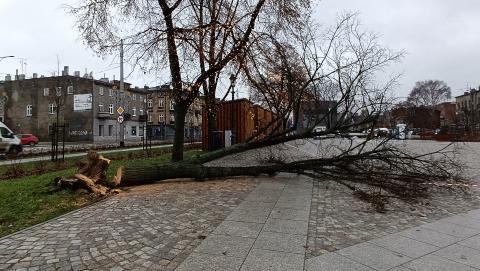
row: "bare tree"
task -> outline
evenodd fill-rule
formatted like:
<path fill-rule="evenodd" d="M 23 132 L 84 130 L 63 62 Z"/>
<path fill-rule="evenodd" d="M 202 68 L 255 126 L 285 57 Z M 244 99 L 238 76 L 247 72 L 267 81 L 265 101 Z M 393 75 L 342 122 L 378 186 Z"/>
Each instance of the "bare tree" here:
<path fill-rule="evenodd" d="M 76 17 L 79 29 L 86 43 L 99 54 L 108 54 L 117 49 L 120 39 L 124 39 L 127 46 L 126 51 L 131 61 L 145 71 L 169 71 L 175 104 L 175 134 L 172 161 L 183 160 L 183 149 L 185 117 L 188 108 L 199 95 L 202 87 L 207 99 L 207 108 L 210 113 L 214 103 L 217 85 L 222 70 L 233 60 L 239 56 L 247 45 L 253 31 L 264 23 L 271 26 L 298 16 L 299 6 L 309 6 L 309 0 L 285 1 L 275 1 L 259 0 L 255 1 L 241 0 L 222 1 L 218 0 L 178 0 L 174 1 L 162 0 L 108 0 L 94 1 L 84 0 L 78 6 L 69 8 L 69 12 Z"/>
<path fill-rule="evenodd" d="M 410 93 L 408 97 L 407 102 L 415 106 L 420 107 L 418 106 L 432 107 L 437 105 L 451 98 L 451 89 L 445 82 L 438 80 L 427 80 L 425 81 L 416 82 L 415 86 Z"/>
<path fill-rule="evenodd" d="M 281 172 L 304 174 L 323 180 L 334 180 L 351 189 L 361 198 L 374 204 L 381 210 L 390 197 L 412 200 L 424 197 L 439 188 L 451 188 L 453 184 L 462 184 L 463 180 L 455 174 L 456 165 L 449 157 L 446 149 L 426 154 L 414 154 L 400 148 L 386 140 L 378 140 L 346 138 L 340 139 L 321 139 L 330 147 L 328 153 L 317 156 L 297 159 L 271 161 L 264 165 L 211 167 L 203 164 L 223 157 L 279 145 L 286 142 L 298 142 L 309 138 L 314 135 L 325 136 L 336 130 L 349 131 L 366 124 L 373 128 L 378 118 L 390 104 L 388 94 L 392 87 L 395 78 L 380 85 L 375 80 L 375 75 L 388 65 L 400 59 L 402 54 L 393 52 L 381 46 L 378 42 L 377 36 L 362 30 L 354 16 L 345 16 L 331 29 L 325 32 L 324 44 L 313 38 L 314 43 L 304 43 L 303 47 L 278 42 L 274 39 L 270 40 L 275 46 L 264 52 L 255 50 L 247 53 L 245 63 L 245 77 L 256 90 L 266 104 L 275 104 L 279 119 L 295 111 L 294 107 L 309 99 L 336 98 L 335 109 L 338 113 L 338 122 L 327 131 L 315 132 L 310 129 L 294 134 L 288 129 L 276 129 L 267 137 L 255 138 L 228 148 L 200 155 L 182 163 L 174 163 L 163 166 L 126 168 L 116 178 L 116 185 L 132 185 L 174 178 L 190 178 L 201 179 L 245 175 L 274 174 Z M 274 100 L 276 96 L 284 91 L 290 83 L 293 94 L 287 99 Z M 361 118 L 351 118 L 355 115 L 361 115 Z M 272 56 L 271 64 L 267 56 Z"/>

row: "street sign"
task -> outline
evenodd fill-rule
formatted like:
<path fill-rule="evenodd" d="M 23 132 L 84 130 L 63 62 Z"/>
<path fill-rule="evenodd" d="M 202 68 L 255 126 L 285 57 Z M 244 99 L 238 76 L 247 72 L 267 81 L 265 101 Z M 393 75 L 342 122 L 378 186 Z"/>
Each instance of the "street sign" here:
<path fill-rule="evenodd" d="M 117 121 L 120 125 L 121 124 L 125 121 L 124 120 L 123 116 L 118 116 Z"/>
<path fill-rule="evenodd" d="M 117 108 L 117 113 L 120 115 L 122 115 L 124 112 L 123 106 L 122 108 L 121 106 Z"/>

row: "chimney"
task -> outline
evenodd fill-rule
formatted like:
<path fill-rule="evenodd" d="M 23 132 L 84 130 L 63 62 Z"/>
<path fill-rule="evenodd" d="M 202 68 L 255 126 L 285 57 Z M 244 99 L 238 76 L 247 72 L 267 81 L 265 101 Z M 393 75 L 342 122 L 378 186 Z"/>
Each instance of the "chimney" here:
<path fill-rule="evenodd" d="M 80 71 L 74 71 L 74 76 L 76 77 L 80 77 Z"/>
<path fill-rule="evenodd" d="M 62 76 L 68 76 L 69 74 L 69 66 L 64 66 L 64 70 L 62 72 Z"/>
<path fill-rule="evenodd" d="M 41 74 L 40 78 L 44 78 L 46 76 L 42 75 Z"/>
<path fill-rule="evenodd" d="M 25 80 L 26 77 L 25 74 L 19 74 L 18 76 L 18 80 Z"/>
<path fill-rule="evenodd" d="M 15 80 L 18 80 L 18 69 L 16 69 Z"/>
<path fill-rule="evenodd" d="M 32 78 L 35 79 L 39 78 L 38 77 L 38 74 L 37 73 L 33 73 L 33 74 Z"/>
<path fill-rule="evenodd" d="M 103 77 L 105 78 L 102 78 L 99 80 L 107 83 L 109 83 L 109 78 Z"/>
<path fill-rule="evenodd" d="M 10 74 L 7 74 L 5 77 L 5 81 L 11 81 L 12 78 Z"/>

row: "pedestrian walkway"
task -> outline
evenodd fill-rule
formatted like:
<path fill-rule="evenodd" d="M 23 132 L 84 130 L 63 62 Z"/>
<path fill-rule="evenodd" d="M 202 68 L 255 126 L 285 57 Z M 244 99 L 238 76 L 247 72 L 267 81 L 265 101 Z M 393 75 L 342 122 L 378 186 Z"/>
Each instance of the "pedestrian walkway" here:
<path fill-rule="evenodd" d="M 265 271 L 272 270 L 302 270 L 304 265 L 305 249 L 307 237 L 310 206 L 313 185 L 311 180 L 291 178 L 283 181 L 264 181 L 241 203 L 211 235 L 207 237 L 179 267 L 177 271 L 216 270 L 237 270 L 248 271 L 261 270 Z"/>
<path fill-rule="evenodd" d="M 383 270 L 400 271 L 417 270 L 448 271 L 452 270 L 459 271 L 467 271 L 480 270 L 480 210 L 475 210 L 467 213 L 454 216 L 386 236 L 307 260 L 305 267 L 306 271 L 329 270 L 343 270 L 347 271 L 354 270 Z"/>
<path fill-rule="evenodd" d="M 319 184 L 308 178 L 293 174 L 280 174 L 273 178 L 238 178 L 220 181 L 192 182 L 167 182 L 133 188 L 128 192 L 20 232 L 0 239 L 0 270 L 167 270 L 190 271 L 204 270 L 213 271 L 297 271 L 358 271 L 380 270 L 405 271 L 480 270 L 480 209 L 466 212 L 428 223 L 405 230 L 393 230 L 380 236 L 375 235 L 349 246 L 319 256 L 309 253 L 308 238 L 316 238 L 315 234 L 344 236 L 348 229 L 344 224 L 356 224 L 355 218 L 362 218 L 362 224 L 371 228 L 375 225 L 369 216 L 379 216 L 382 220 L 393 217 L 375 213 L 361 213 L 348 219 L 335 217 L 329 214 L 323 218 L 332 225 L 326 234 L 312 219 L 322 221 L 315 211 Z M 329 195 L 324 191 L 334 190 L 332 185 L 328 190 L 322 190 L 323 201 L 330 201 L 331 205 L 320 205 L 333 212 L 341 212 L 346 208 L 335 209 L 337 193 Z M 312 227 L 321 231 L 311 231 Z"/>

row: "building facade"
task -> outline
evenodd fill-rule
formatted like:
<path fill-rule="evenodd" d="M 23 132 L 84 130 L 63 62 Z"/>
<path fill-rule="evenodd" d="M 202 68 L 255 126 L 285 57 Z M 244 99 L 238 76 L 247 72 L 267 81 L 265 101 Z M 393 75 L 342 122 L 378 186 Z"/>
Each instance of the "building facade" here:
<path fill-rule="evenodd" d="M 459 123 L 464 126 L 466 130 L 478 132 L 480 131 L 480 86 L 478 90 L 473 89 L 468 92 L 466 92 L 462 95 L 456 97 L 457 112 Z"/>
<path fill-rule="evenodd" d="M 81 77 L 79 72 L 75 72 L 73 76 L 68 74 L 68 67 L 66 67 L 61 76 L 43 77 L 38 77 L 34 74 L 33 78 L 27 79 L 23 76 L 17 76 L 12 80 L 8 77 L 0 85 L 0 93 L 4 102 L 0 110 L 5 124 L 19 134 L 24 133 L 31 133 L 37 135 L 41 141 L 49 141 L 52 126 L 55 122 L 61 125 L 65 124 L 66 141 L 81 142 L 120 142 L 120 125 L 117 120 L 118 116 L 117 110 L 123 103 L 125 112 L 123 116 L 129 116 L 124 123 L 125 135 L 124 140 L 141 140 L 143 129 L 143 122 L 139 122 L 139 116 L 146 113 L 145 106 L 146 94 L 140 89 L 132 89 L 128 83 L 124 84 L 126 90 L 122 95 L 119 90 L 120 81 L 110 81 L 105 78 L 97 81 L 87 74 Z"/>
<path fill-rule="evenodd" d="M 143 90 L 148 93 L 146 106 L 148 117 L 148 132 L 153 139 L 166 140 L 170 140 L 174 138 L 175 112 L 175 103 L 172 94 L 172 90 L 169 84 Z M 184 132 L 186 140 L 190 140 L 194 141 L 201 140 L 202 136 L 202 110 L 205 105 L 204 99 L 201 97 L 194 100 L 193 104 L 190 106 L 185 119 L 185 130 Z"/>

